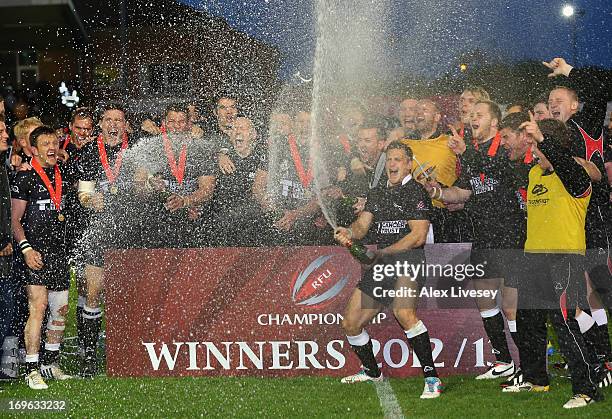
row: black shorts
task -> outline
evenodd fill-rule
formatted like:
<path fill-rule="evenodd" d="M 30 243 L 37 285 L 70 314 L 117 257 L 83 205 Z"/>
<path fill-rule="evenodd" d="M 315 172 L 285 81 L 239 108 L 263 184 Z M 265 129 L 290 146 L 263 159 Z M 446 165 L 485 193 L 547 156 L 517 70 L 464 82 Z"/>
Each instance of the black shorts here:
<path fill-rule="evenodd" d="M 413 295 L 405 295 L 396 297 L 389 294 L 396 289 L 397 277 L 394 272 L 389 275 L 385 274 L 385 267 L 391 266 L 395 267 L 398 263 L 403 266 L 417 265 L 425 263 L 425 254 L 423 249 L 416 249 L 407 252 L 395 255 L 383 257 L 378 263 L 362 271 L 362 277 L 357 286 L 357 288 L 377 302 L 389 307 L 393 305 L 400 307 L 408 307 L 404 303 Z M 423 275 L 413 278 L 417 285 L 415 288 L 418 296 L 418 290 L 425 282 L 427 278 Z M 414 298 L 415 308 L 418 298 Z M 375 307 L 364 307 L 362 308 L 373 308 Z M 412 271 L 409 268 L 408 273 Z"/>
<path fill-rule="evenodd" d="M 53 252 L 48 249 L 42 249 L 38 251 L 42 254 L 43 260 L 43 268 L 40 270 L 33 270 L 26 266 L 25 261 L 22 256 L 22 262 L 25 285 L 36 285 L 45 286 L 50 291 L 64 291 L 69 289 L 70 285 L 70 276 L 68 260 L 66 253 L 62 252 Z"/>
<path fill-rule="evenodd" d="M 552 310 L 559 309 L 561 305 L 566 305 L 568 312 L 572 312 L 577 306 L 588 309 L 586 285 L 586 280 L 584 274 L 584 256 L 576 254 L 551 254 L 525 253 L 524 263 L 526 267 L 523 271 L 523 276 L 520 281 L 518 305 L 522 309 L 541 309 Z M 560 300 L 565 293 L 564 303 Z"/>
<path fill-rule="evenodd" d="M 522 262 L 523 258 L 523 249 L 484 249 L 472 248 L 470 259 L 471 265 L 482 265 L 485 274 L 482 279 L 491 279 L 504 278 L 504 287 L 517 288 L 519 280 L 522 274 L 522 270 L 524 266 Z"/>

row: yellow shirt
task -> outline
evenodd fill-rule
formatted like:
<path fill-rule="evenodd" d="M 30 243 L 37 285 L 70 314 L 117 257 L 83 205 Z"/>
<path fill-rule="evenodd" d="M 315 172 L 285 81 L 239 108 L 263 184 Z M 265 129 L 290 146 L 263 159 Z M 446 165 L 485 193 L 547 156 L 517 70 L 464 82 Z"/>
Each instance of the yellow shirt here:
<path fill-rule="evenodd" d="M 424 140 L 417 140 L 405 139 L 400 141 L 412 149 L 414 157 L 413 162 L 413 177 L 422 184 L 426 176 L 436 179 L 441 184 L 448 186 L 452 186 L 457 179 L 457 157 L 448 146 L 449 135 L 443 134 L 436 138 Z M 432 201 L 435 206 L 442 207 L 443 205 L 437 201 Z"/>
<path fill-rule="evenodd" d="M 587 209 L 591 195 L 590 188 L 585 197 L 577 198 L 568 193 L 556 173 L 544 175 L 544 170 L 537 164 L 530 170 L 527 197 L 527 239 L 525 245 L 525 252 L 532 253 L 561 253 L 584 254 L 586 247 L 585 224 Z"/>

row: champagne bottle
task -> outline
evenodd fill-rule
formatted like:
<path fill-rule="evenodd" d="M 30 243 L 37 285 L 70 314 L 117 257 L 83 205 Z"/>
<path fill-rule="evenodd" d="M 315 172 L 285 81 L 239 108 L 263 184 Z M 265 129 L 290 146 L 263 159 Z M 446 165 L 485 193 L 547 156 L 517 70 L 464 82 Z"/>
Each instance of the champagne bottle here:
<path fill-rule="evenodd" d="M 373 263 L 376 258 L 376 254 L 361 243 L 357 241 L 350 241 L 345 245 L 349 250 L 350 254 L 361 263 L 365 265 L 369 265 Z"/>
<path fill-rule="evenodd" d="M 358 199 L 357 197 L 349 196 L 345 196 L 340 199 L 340 203 L 344 206 L 349 208 L 354 206 L 358 201 Z"/>
<path fill-rule="evenodd" d="M 157 198 L 159 202 L 165 205 L 169 197 L 173 195 L 171 192 L 165 189 L 160 191 L 159 191 L 157 195 Z"/>

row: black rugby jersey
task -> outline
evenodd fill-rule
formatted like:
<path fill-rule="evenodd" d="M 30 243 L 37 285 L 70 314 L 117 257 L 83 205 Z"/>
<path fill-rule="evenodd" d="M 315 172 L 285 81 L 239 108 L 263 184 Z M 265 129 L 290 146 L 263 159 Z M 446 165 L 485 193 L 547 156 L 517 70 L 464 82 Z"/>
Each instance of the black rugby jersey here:
<path fill-rule="evenodd" d="M 525 220 L 525 214 L 517 193 L 525 180 L 521 182 L 516 165 L 510 162 L 505 151 L 500 145 L 500 138 L 499 135 L 475 147 L 469 144 L 461 159 L 461 174 L 456 183 L 458 187 L 472 191 L 472 195 L 465 205 L 470 212 L 475 236 L 473 247 L 482 249 L 509 248 L 515 247 L 518 243 L 512 238 L 517 236 L 517 226 L 524 226 Z"/>
<path fill-rule="evenodd" d="M 68 216 L 66 195 L 73 180 L 59 169 L 62 176 L 62 191 L 61 212 L 56 208 L 47 189 L 39 175 L 34 170 L 22 171 L 18 172 L 11 185 L 11 198 L 27 201 L 26 209 L 21 221 L 27 239 L 34 249 L 47 249 L 57 246 L 64 246 L 66 230 L 66 226 L 70 221 Z M 55 171 L 54 167 L 43 168 L 51 183 L 55 188 Z M 58 217 L 60 213 L 67 219 L 60 221 Z"/>
<path fill-rule="evenodd" d="M 373 215 L 373 222 L 370 228 L 369 235 L 374 243 L 378 244 L 378 248 L 384 248 L 397 242 L 411 232 L 408 222 L 410 220 L 430 220 L 432 208 L 431 199 L 423 187 L 411 178 L 403 184 L 390 187 L 383 185 L 371 190 L 367 197 L 367 201 L 364 211 L 369 212 Z"/>

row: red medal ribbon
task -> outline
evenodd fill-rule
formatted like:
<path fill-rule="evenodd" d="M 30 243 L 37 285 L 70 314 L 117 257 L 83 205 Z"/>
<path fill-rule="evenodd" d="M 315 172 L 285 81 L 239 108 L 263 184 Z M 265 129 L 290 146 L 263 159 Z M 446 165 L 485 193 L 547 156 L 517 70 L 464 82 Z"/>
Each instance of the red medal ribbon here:
<path fill-rule="evenodd" d="M 530 149 L 526 152 L 523 162 L 526 164 L 531 164 L 533 160 L 533 155 Z"/>
<path fill-rule="evenodd" d="M 54 167 L 54 173 L 55 187 L 54 189 L 49 178 L 44 170 L 36 158 L 32 158 L 31 163 L 32 168 L 36 172 L 43 182 L 57 211 L 61 211 L 62 189 L 62 179 L 61 174 L 57 163 Z"/>
<path fill-rule="evenodd" d="M 111 169 L 108 161 L 108 157 L 105 149 L 103 139 L 101 134 L 97 137 L 97 142 L 101 163 L 104 169 L 107 178 L 112 185 L 116 180 L 120 172 L 123 154 L 125 150 L 128 146 L 128 140 L 127 133 L 124 133 L 121 149 L 115 161 L 113 168 Z"/>
<path fill-rule="evenodd" d="M 70 134 L 67 134 L 64 140 L 62 147 L 63 150 L 67 150 L 66 149 L 68 145 L 71 141 L 71 137 Z"/>
<path fill-rule="evenodd" d="M 308 188 L 313 178 L 313 174 L 312 163 L 309 158 L 308 167 L 308 171 L 305 170 L 299 152 L 296 140 L 294 136 L 290 135 L 288 139 L 291 155 L 299 178 L 302 184 L 306 188 Z"/>
<path fill-rule="evenodd" d="M 348 137 L 346 134 L 342 134 L 338 136 L 340 143 L 341 143 L 346 154 L 350 154 L 351 150 L 351 145 Z"/>
<path fill-rule="evenodd" d="M 495 137 L 493 137 L 491 144 L 488 149 L 487 156 L 492 157 L 496 155 L 501 142 L 501 135 L 499 131 L 498 130 Z M 484 173 L 481 173 L 480 176 L 482 182 L 484 183 L 485 175 Z M 477 151 L 479 149 L 478 144 L 475 140 L 474 142 L 474 146 Z"/>
<path fill-rule="evenodd" d="M 162 125 L 161 130 L 162 138 L 165 151 L 168 161 L 171 172 L 181 186 L 183 184 L 186 162 L 186 153 L 187 149 L 185 144 L 182 145 L 178 166 L 177 165 L 172 148 L 171 143 L 169 139 L 164 125 Z"/>

